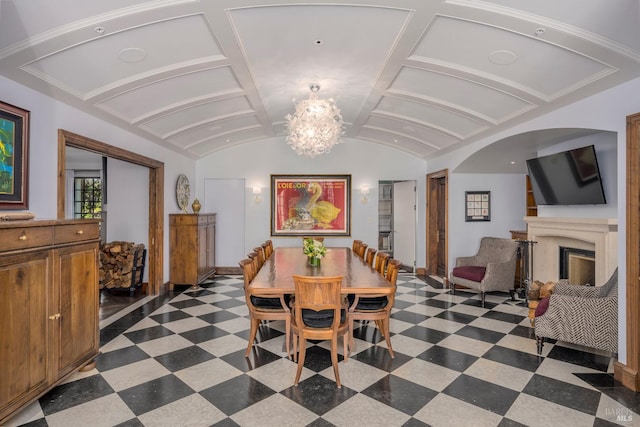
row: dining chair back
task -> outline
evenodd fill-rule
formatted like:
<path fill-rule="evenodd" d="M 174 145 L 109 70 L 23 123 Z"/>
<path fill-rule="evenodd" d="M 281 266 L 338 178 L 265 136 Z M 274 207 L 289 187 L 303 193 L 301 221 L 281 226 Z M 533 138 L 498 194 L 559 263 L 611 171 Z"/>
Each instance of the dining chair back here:
<path fill-rule="evenodd" d="M 337 388 L 341 387 L 339 374 L 337 349 L 338 345 L 338 337 L 343 336 L 344 357 L 345 363 L 348 358 L 348 319 L 347 312 L 342 305 L 341 289 L 343 276 L 302 276 L 294 275 L 295 299 L 293 306 L 293 317 L 291 325 L 294 336 L 293 346 L 295 355 L 298 339 L 300 343 L 300 351 L 294 385 L 298 385 L 300 377 L 305 360 L 307 339 L 318 340 L 331 340 L 331 357 Z"/>
<path fill-rule="evenodd" d="M 396 278 L 401 266 L 401 260 L 391 259 L 388 262 L 385 277 L 390 283 L 393 279 L 392 278 L 395 273 Z"/>
<path fill-rule="evenodd" d="M 389 254 L 385 252 L 378 252 L 377 255 L 374 268 L 383 276 L 385 276 L 385 272 L 387 264 L 390 258 Z"/>
<path fill-rule="evenodd" d="M 361 240 L 354 240 L 352 246 L 352 250 L 355 252 L 359 251 L 358 250 L 358 248 L 362 242 Z"/>
<path fill-rule="evenodd" d="M 264 253 L 265 261 L 270 257 L 273 251 L 273 249 L 269 242 L 270 241 L 266 241 L 260 246 L 262 246 Z"/>
<path fill-rule="evenodd" d="M 392 292 L 388 294 L 370 295 L 361 298 L 357 295 L 350 296 L 349 300 L 350 304 L 349 309 L 349 333 L 351 348 L 355 348 L 354 329 L 354 321 L 374 321 L 381 334 L 385 339 L 388 350 L 391 358 L 395 358 L 390 339 L 390 333 L 389 326 L 391 309 L 393 308 L 395 297 L 397 276 L 401 262 L 398 260 L 390 260 L 387 279 L 391 284 L 393 288 Z"/>
<path fill-rule="evenodd" d="M 254 252 L 256 252 L 259 259 L 259 262 L 261 268 L 265 261 L 265 259 L 266 259 L 264 250 L 262 246 L 257 246 L 259 247 L 254 248 Z"/>
<path fill-rule="evenodd" d="M 285 324 L 285 345 L 288 359 L 290 356 L 290 345 L 291 313 L 287 299 L 285 295 L 281 295 L 277 297 L 261 295 L 253 290 L 249 285 L 257 273 L 254 260 L 247 258 L 238 262 L 243 271 L 245 298 L 250 317 L 250 335 L 247 348 L 244 357 L 248 357 L 256 337 L 259 325 L 262 320 L 282 320 Z"/>
<path fill-rule="evenodd" d="M 365 258 L 365 262 L 370 266 L 373 268 L 374 261 L 377 250 L 371 247 L 367 249 Z"/>
<path fill-rule="evenodd" d="M 364 243 L 360 243 L 357 248 L 356 253 L 360 258 L 364 260 L 365 259 L 365 255 L 368 245 L 369 244 Z"/>

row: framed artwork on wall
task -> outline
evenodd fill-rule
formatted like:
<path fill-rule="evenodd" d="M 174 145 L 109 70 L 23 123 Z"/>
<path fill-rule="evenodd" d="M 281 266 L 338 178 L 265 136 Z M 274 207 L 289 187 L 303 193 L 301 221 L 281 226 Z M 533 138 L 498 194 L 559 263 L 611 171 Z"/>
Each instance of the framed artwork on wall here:
<path fill-rule="evenodd" d="M 482 221 L 490 221 L 490 191 L 467 191 L 465 194 L 465 202 L 466 206 L 465 221 L 467 222 Z"/>
<path fill-rule="evenodd" d="M 350 236 L 351 179 L 351 175 L 271 175 L 271 236 Z"/>
<path fill-rule="evenodd" d="M 7 210 L 12 209 L 19 210 L 28 208 L 28 155 L 29 133 L 29 118 L 30 112 L 6 103 L 0 102 L 0 210 Z"/>

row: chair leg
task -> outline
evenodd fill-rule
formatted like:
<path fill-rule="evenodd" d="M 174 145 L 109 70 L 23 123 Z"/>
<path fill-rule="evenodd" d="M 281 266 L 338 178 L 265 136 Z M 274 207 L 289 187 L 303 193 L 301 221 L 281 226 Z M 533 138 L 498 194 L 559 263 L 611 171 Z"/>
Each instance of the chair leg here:
<path fill-rule="evenodd" d="M 260 320 L 252 318 L 251 317 L 250 323 L 251 321 L 250 334 L 250 335 L 247 348 L 245 353 L 245 357 L 248 357 L 251 350 L 251 348 L 255 340 Z"/>
<path fill-rule="evenodd" d="M 341 386 L 338 368 L 337 346 L 337 337 L 333 339 L 332 338 L 331 351 L 331 358 L 335 377 L 336 381 L 337 388 L 341 388 Z"/>
<path fill-rule="evenodd" d="M 541 355 L 544 342 L 544 337 L 542 337 L 536 336 L 537 351 L 538 355 Z"/>
<path fill-rule="evenodd" d="M 306 340 L 303 336 L 299 336 L 300 344 L 300 351 L 298 357 L 298 363 L 294 384 L 296 387 L 299 383 L 299 381 L 304 363 L 306 354 Z"/>
<path fill-rule="evenodd" d="M 482 308 L 485 308 L 485 292 L 481 292 L 481 304 Z"/>
<path fill-rule="evenodd" d="M 287 358 L 291 360 L 290 346 L 291 328 L 290 323 L 290 319 L 288 318 L 286 319 L 285 320 L 285 341 L 287 356 Z"/>
<path fill-rule="evenodd" d="M 355 341 L 353 335 L 354 323 L 353 325 L 354 320 L 350 318 L 349 321 L 348 340 L 349 338 L 349 350 L 354 349 L 355 349 Z"/>
<path fill-rule="evenodd" d="M 383 326 L 384 334 L 389 353 L 391 358 L 395 358 L 390 339 L 389 322 L 389 318 L 388 318 L 381 320 Z"/>
<path fill-rule="evenodd" d="M 344 363 L 346 363 L 350 354 L 351 347 L 350 346 L 350 338 L 349 338 L 346 333 L 344 336 L 343 334 L 344 359 Z"/>

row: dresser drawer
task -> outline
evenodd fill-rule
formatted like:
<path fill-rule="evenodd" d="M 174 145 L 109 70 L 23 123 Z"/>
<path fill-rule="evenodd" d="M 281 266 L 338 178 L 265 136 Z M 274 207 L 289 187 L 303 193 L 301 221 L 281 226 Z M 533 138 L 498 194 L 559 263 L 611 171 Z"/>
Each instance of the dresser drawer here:
<path fill-rule="evenodd" d="M 55 228 L 55 240 L 56 244 L 65 243 L 69 243 L 88 240 L 97 239 L 99 236 L 99 228 L 98 224 L 92 223 L 85 224 L 72 224 L 60 225 Z"/>
<path fill-rule="evenodd" d="M 43 226 L 41 227 L 23 227 L 0 229 L 0 251 L 6 251 L 45 246 L 53 244 L 54 240 L 53 226 Z"/>

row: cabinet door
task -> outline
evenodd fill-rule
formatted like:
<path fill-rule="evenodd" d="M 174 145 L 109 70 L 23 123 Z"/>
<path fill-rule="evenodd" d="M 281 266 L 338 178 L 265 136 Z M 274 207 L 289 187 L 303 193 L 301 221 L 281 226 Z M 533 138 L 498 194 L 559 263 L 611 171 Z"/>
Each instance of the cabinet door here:
<path fill-rule="evenodd" d="M 215 235 L 216 229 L 215 224 L 209 224 L 207 227 L 207 274 L 210 274 L 215 268 Z"/>
<path fill-rule="evenodd" d="M 51 361 L 49 357 L 50 346 L 48 330 L 50 326 L 47 311 L 47 296 L 51 287 L 51 265 L 48 251 L 38 251 L 26 255 L 0 256 L 0 420 L 30 398 L 34 397 L 47 387 Z"/>
<path fill-rule="evenodd" d="M 59 293 L 57 300 L 59 311 L 59 330 L 60 350 L 58 362 L 58 369 L 60 377 L 71 371 L 81 363 L 97 354 L 99 345 L 98 304 L 98 244 L 94 243 L 69 247 L 58 250 L 55 258 L 59 281 L 58 287 Z"/>
<path fill-rule="evenodd" d="M 207 276 L 208 269 L 207 264 L 207 228 L 206 224 L 198 226 L 198 283 Z"/>

